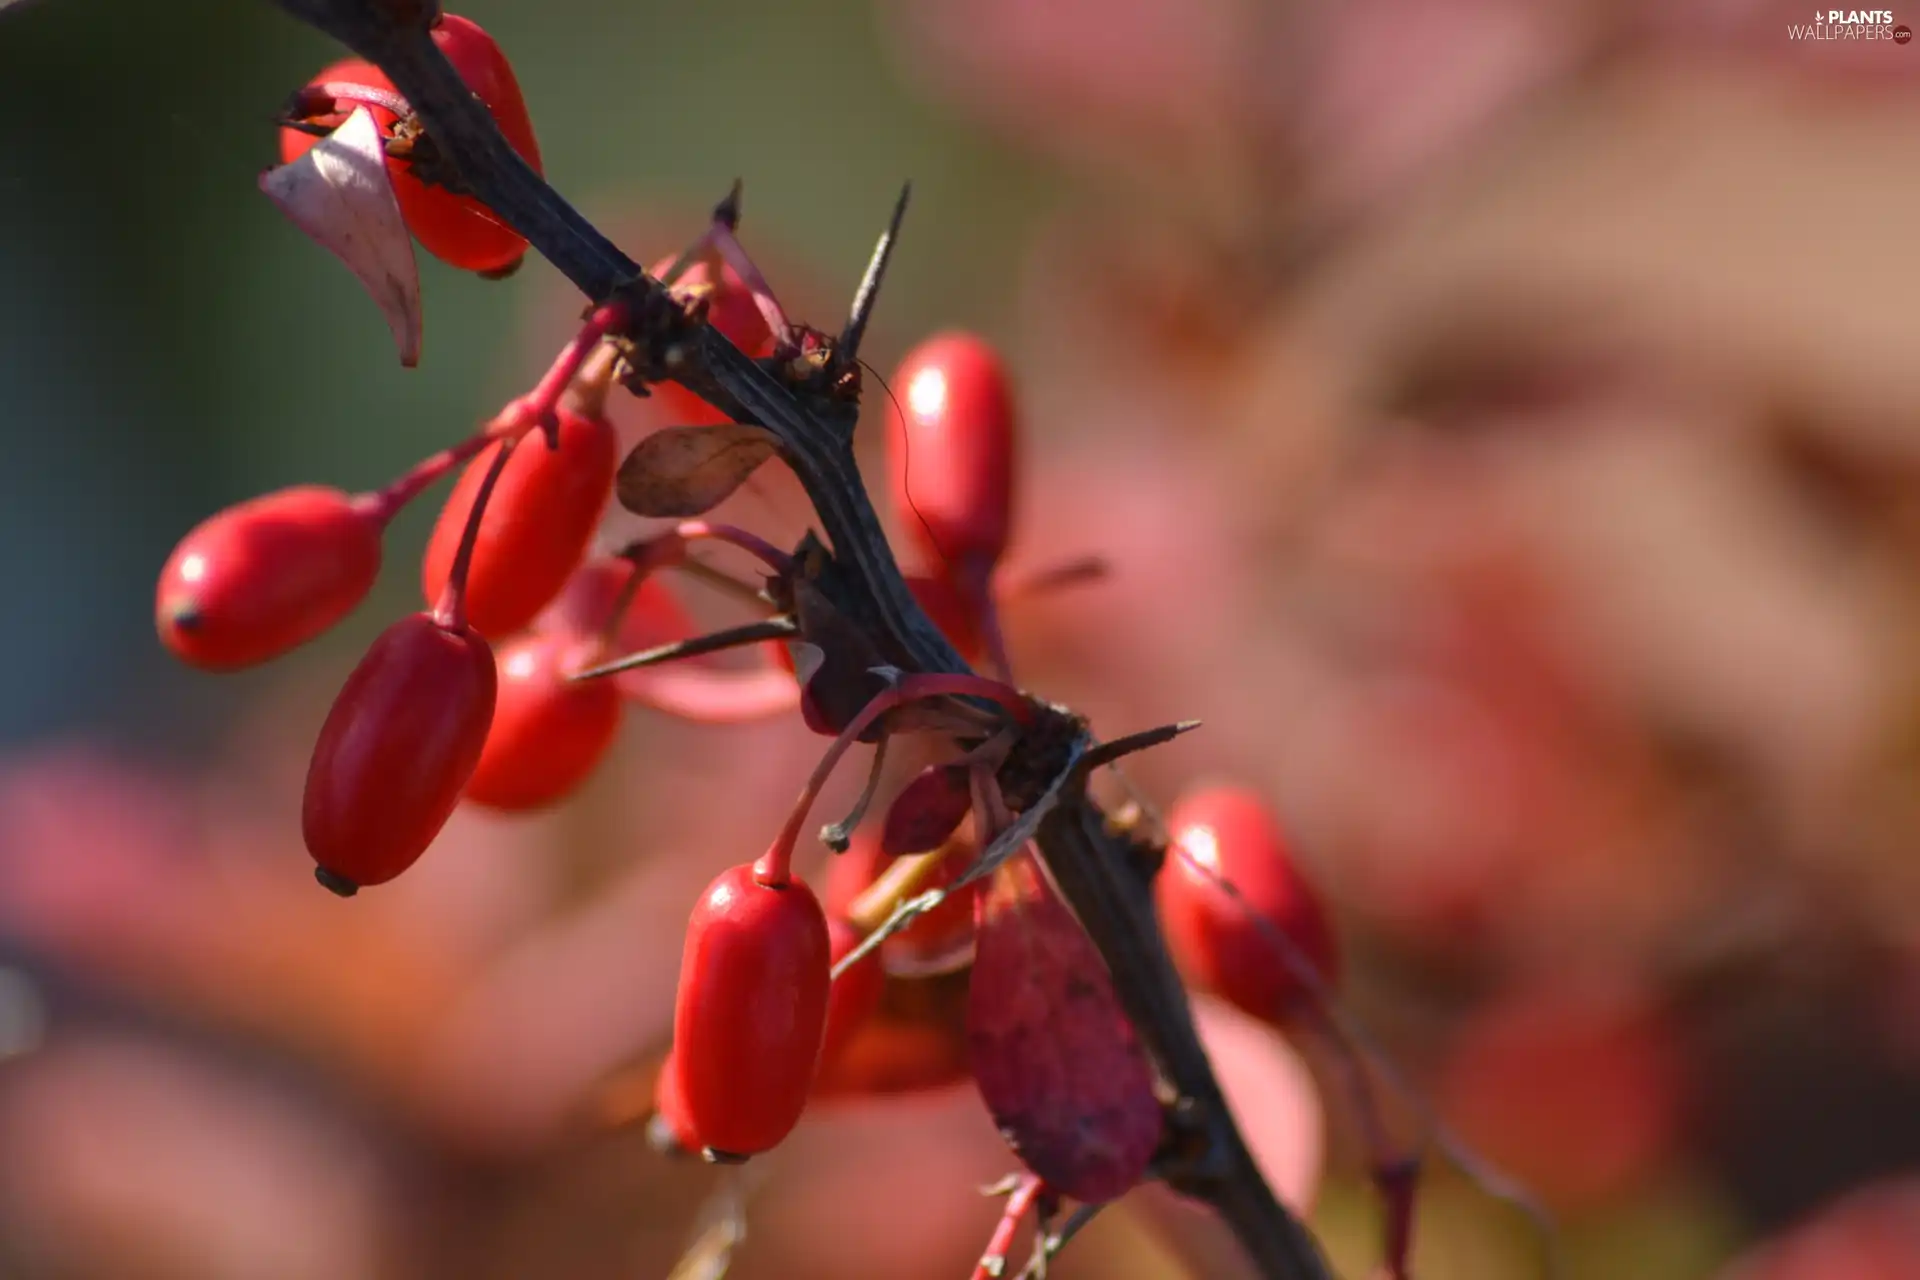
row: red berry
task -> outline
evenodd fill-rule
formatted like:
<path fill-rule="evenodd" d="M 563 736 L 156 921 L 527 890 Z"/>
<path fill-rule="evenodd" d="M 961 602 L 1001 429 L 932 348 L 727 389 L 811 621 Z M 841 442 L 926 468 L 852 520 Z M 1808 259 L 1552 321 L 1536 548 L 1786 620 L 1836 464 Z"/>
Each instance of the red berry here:
<path fill-rule="evenodd" d="M 1005 551 L 1009 537 L 1014 481 L 1014 406 L 1009 377 L 997 353 L 985 340 L 964 332 L 947 332 L 929 339 L 910 352 L 892 381 L 898 402 L 889 400 L 886 437 L 890 490 L 902 534 L 928 564 L 943 566 L 942 574 L 971 594 L 983 591 L 991 569 Z"/>
<path fill-rule="evenodd" d="M 732 269 L 723 267 L 720 287 L 708 290 L 711 274 L 705 262 L 694 260 L 671 287 L 682 299 L 704 292 L 708 298 L 708 322 L 749 356 L 760 358 L 771 353 L 773 336 L 748 287 Z M 651 419 L 666 425 L 718 425 L 732 422 L 732 418 L 681 385 L 670 381 L 657 383 L 650 388 Z M 659 279 L 678 258 L 673 254 L 653 264 L 648 272 Z"/>
<path fill-rule="evenodd" d="M 617 432 L 603 418 L 587 417 L 561 409 L 558 450 L 549 448 L 538 432 L 524 437 L 517 445 L 497 481 L 483 515 L 468 572 L 465 606 L 470 623 L 482 634 L 496 640 L 525 628 L 558 594 L 579 565 L 611 495 L 618 454 Z M 423 592 L 430 608 L 441 600 L 475 500 L 501 445 L 495 443 L 470 461 L 446 502 L 430 540 L 423 564 Z"/>
<path fill-rule="evenodd" d="M 1275 815 L 1260 797 L 1246 789 L 1222 786 L 1193 791 L 1175 806 L 1167 821 L 1174 845 L 1155 884 L 1160 916 L 1172 954 L 1191 983 L 1217 992 L 1251 1015 L 1271 1022 L 1283 1018 L 1303 990 L 1270 928 L 1288 938 L 1330 986 L 1339 977 L 1335 938 L 1320 902 L 1292 860 Z M 1233 884 L 1245 902 L 1236 901 L 1193 861 Z"/>
<path fill-rule="evenodd" d="M 885 977 L 876 953 L 869 953 L 832 981 L 818 1067 L 823 1072 L 836 1060 L 852 1038 L 875 1012 L 881 999 Z M 836 964 L 862 942 L 865 935 L 849 922 L 832 918 L 828 923 L 831 961 Z"/>
<path fill-rule="evenodd" d="M 707 321 L 745 354 L 757 358 L 770 354 L 774 337 L 749 287 L 733 269 L 723 265 L 719 285 L 712 285 L 712 274 L 706 262 L 696 258 L 671 286 L 672 292 L 683 299 L 699 295 L 707 298 Z M 659 278 L 676 260 L 676 254 L 656 262 L 649 272 Z"/>
<path fill-rule="evenodd" d="M 823 1040 L 830 991 L 830 943 L 826 920 L 815 894 L 798 879 L 776 886 L 758 883 L 751 863 L 727 869 L 713 881 L 692 912 L 685 941 L 676 1003 L 674 1048 L 689 1125 L 717 1152 L 743 1157 L 773 1148 L 793 1129 L 804 1108 Z"/>
<path fill-rule="evenodd" d="M 402 216 L 422 247 L 455 267 L 499 275 L 516 267 L 525 254 L 525 242 L 478 201 L 420 180 L 407 160 L 389 158 L 388 168 Z M 538 173 L 544 169 L 525 102 L 514 73 L 494 40 L 471 20 L 446 14 L 431 36 L 476 96 L 486 105 L 509 144 Z M 330 65 L 310 83 L 356 85 L 391 94 L 394 86 L 377 68 L 356 58 Z M 318 138 L 297 130 L 281 130 L 282 161 L 292 161 L 314 145 Z M 308 122 L 335 128 L 357 104 L 343 97 L 337 105 L 343 109 Z M 396 117 L 389 111 L 372 106 L 373 117 L 384 132 L 390 132 Z"/>
<path fill-rule="evenodd" d="M 377 638 L 340 692 L 320 732 L 308 773 L 303 804 L 303 833 L 323 884 L 342 894 L 393 879 L 417 860 L 449 818 L 481 755 L 496 702 L 496 671 L 490 647 L 474 630 L 450 630 L 424 612 L 400 619 Z"/>
<path fill-rule="evenodd" d="M 599 649 L 592 641 L 536 634 L 515 639 L 497 651 L 498 690 L 495 711 L 480 760 L 465 790 L 465 799 L 498 810 L 521 811 L 539 808 L 559 801 L 581 785 L 603 757 L 617 733 L 623 704 L 614 680 L 575 681 L 567 678 Z"/>
<path fill-rule="evenodd" d="M 303 485 L 267 494 L 226 509 L 197 526 L 179 543 L 160 574 L 156 596 L 156 623 L 161 640 L 183 661 L 208 670 L 234 670 L 274 658 L 326 631 L 354 608 L 370 590 L 381 564 L 383 527 L 372 509 L 339 490 Z"/>

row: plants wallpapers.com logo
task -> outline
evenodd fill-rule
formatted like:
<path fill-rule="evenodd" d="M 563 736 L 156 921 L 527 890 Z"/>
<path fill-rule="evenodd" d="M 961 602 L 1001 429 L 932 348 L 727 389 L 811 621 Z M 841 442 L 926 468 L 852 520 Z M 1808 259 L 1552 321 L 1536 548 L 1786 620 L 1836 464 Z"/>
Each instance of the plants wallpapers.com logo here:
<path fill-rule="evenodd" d="M 1909 26 L 1896 22 L 1892 11 L 1883 9 L 1865 10 L 1816 10 L 1810 23 L 1789 25 L 1789 38 L 1794 41 L 1815 40 L 1889 41 L 1903 46 L 1911 41 L 1913 33 Z"/>

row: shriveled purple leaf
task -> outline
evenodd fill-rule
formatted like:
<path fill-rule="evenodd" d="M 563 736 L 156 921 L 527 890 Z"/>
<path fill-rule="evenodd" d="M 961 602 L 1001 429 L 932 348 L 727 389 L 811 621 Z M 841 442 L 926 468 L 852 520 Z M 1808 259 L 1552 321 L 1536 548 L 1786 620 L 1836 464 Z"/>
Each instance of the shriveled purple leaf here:
<path fill-rule="evenodd" d="M 976 901 L 976 955 L 970 981 L 967 1032 L 972 1070 L 984 1103 L 1022 1163 L 1059 1192 L 1088 1204 L 1115 1199 L 1142 1180 L 1161 1138 L 1162 1116 L 1150 1064 L 1119 1004 L 1103 961 L 1066 906 L 1058 899 L 1029 854 L 1010 859 L 983 885 Z"/>
<path fill-rule="evenodd" d="M 899 792 L 888 811 L 882 834 L 882 850 L 890 857 L 938 849 L 964 821 L 972 806 L 967 764 L 961 763 L 928 766 Z"/>
<path fill-rule="evenodd" d="M 616 493 L 623 507 L 640 516 L 682 518 L 701 516 L 729 496 L 775 453 L 775 438 L 762 428 L 734 423 L 675 427 L 660 430 L 642 440 L 629 454 L 619 469 Z"/>
<path fill-rule="evenodd" d="M 423 327 L 419 278 L 413 242 L 392 189 L 381 131 L 366 107 L 357 107 L 347 120 L 298 159 L 260 174 L 259 188 L 299 228 L 348 267 L 378 305 L 394 336 L 402 365 L 411 368 L 419 363 Z"/>

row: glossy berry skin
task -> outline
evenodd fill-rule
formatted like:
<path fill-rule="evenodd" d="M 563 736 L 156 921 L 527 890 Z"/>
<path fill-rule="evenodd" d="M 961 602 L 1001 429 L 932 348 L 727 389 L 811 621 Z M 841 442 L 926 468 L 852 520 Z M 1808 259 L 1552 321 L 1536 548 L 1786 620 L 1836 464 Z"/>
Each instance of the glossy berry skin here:
<path fill-rule="evenodd" d="M 976 335 L 955 331 L 936 335 L 909 352 L 891 383 L 898 401 L 888 400 L 886 444 L 890 493 L 901 534 L 926 565 L 942 566 L 942 574 L 972 592 L 984 589 L 987 575 L 1006 549 L 1010 532 L 1015 476 L 1015 410 L 1009 376 L 994 347 Z"/>
<path fill-rule="evenodd" d="M 534 633 L 511 640 L 496 651 L 498 686 L 495 710 L 482 754 L 464 793 L 467 801 L 502 811 L 532 811 L 562 800 L 582 784 L 605 755 L 618 731 L 623 705 L 616 683 L 610 679 L 571 681 L 568 674 L 584 668 L 599 648 L 591 642 Z"/>
<path fill-rule="evenodd" d="M 403 617 L 378 637 L 342 688 L 320 732 L 307 775 L 302 814 L 303 832 L 324 884 L 345 896 L 360 886 L 381 884 L 401 874 L 418 859 L 448 820 L 480 758 L 495 707 L 496 667 L 489 644 L 472 629 L 451 630 L 426 613 Z"/>
<path fill-rule="evenodd" d="M 388 158 L 388 169 L 404 220 L 423 248 L 455 267 L 496 276 L 513 270 L 525 255 L 526 242 L 476 200 L 421 181 L 407 160 Z M 509 63 L 491 37 L 478 25 L 462 17 L 446 14 L 432 32 L 433 40 L 488 109 L 510 145 L 537 172 L 543 172 L 542 160 L 522 93 Z M 375 66 L 355 58 L 328 66 L 311 83 L 351 84 L 392 92 L 393 85 Z M 289 162 L 311 148 L 318 138 L 297 130 L 281 130 L 282 162 Z M 368 105 L 383 132 L 390 132 L 396 119 L 391 112 Z M 334 115 L 317 118 L 311 122 L 331 127 L 343 122 L 354 103 Z"/>
<path fill-rule="evenodd" d="M 829 1001 L 831 945 L 825 916 L 812 890 L 796 879 L 777 887 L 760 884 L 750 863 L 725 870 L 713 881 L 693 910 L 686 935 L 675 1010 L 674 1052 L 689 1124 L 713 1151 L 743 1158 L 773 1148 L 794 1128 L 803 1111 L 821 1049 Z"/>
<path fill-rule="evenodd" d="M 610 497 L 618 456 L 617 434 L 607 421 L 559 410 L 559 449 L 549 449 L 541 432 L 522 437 L 497 481 L 481 521 L 468 572 L 465 605 L 470 623 L 482 634 L 495 641 L 522 630 L 558 595 L 582 560 Z M 423 564 L 422 587 L 428 608 L 440 603 L 473 505 L 501 444 L 484 449 L 466 466 L 444 506 L 429 541 Z"/>
<path fill-rule="evenodd" d="M 328 630 L 362 601 L 374 583 L 381 565 L 383 526 L 370 507 L 341 491 L 318 486 L 300 486 L 267 494 L 226 509 L 198 525 L 177 545 L 160 574 L 156 594 L 156 624 L 161 641 L 182 661 L 209 671 L 232 671 L 275 658 Z"/>
<path fill-rule="evenodd" d="M 1156 897 L 1163 929 L 1175 960 L 1190 983 L 1216 992 L 1252 1016 L 1271 1022 L 1283 1020 L 1304 992 L 1276 941 L 1255 922 L 1255 912 L 1294 944 L 1330 988 L 1338 979 L 1338 957 L 1334 935 L 1321 903 L 1292 860 L 1275 814 L 1258 795 L 1241 787 L 1219 786 L 1194 791 L 1181 799 L 1167 818 L 1172 842 L 1240 890 L 1244 906 L 1172 848 L 1156 881 Z"/>
<path fill-rule="evenodd" d="M 875 1012 L 881 999 L 885 978 L 877 954 L 870 952 L 832 982 L 821 1049 L 817 1069 L 823 1072 L 836 1060 L 854 1036 Z M 849 922 L 836 918 L 828 921 L 831 962 L 836 964 L 860 944 L 865 935 Z"/>

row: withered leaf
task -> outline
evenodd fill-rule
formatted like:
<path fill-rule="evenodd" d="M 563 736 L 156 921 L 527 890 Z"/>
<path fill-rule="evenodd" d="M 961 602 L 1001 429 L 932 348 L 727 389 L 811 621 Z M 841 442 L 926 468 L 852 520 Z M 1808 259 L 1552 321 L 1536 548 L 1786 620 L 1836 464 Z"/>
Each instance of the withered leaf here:
<path fill-rule="evenodd" d="M 982 1098 L 1010 1146 L 1028 1168 L 1064 1194 L 1087 1204 L 1118 1198 L 1143 1178 L 1161 1138 L 1162 1115 L 1149 1062 L 1116 998 L 1110 976 L 1097 950 L 1028 856 L 1018 856 L 997 870 L 976 899 L 976 946 L 967 1017 L 970 1064 Z"/>
<path fill-rule="evenodd" d="M 629 454 L 618 471 L 616 492 L 622 506 L 640 516 L 682 518 L 701 516 L 733 493 L 756 469 L 776 453 L 775 438 L 763 428 L 732 423 L 675 427 L 660 430 L 641 441 Z"/>
<path fill-rule="evenodd" d="M 419 362 L 422 330 L 421 295 L 413 243 L 392 188 L 381 130 L 365 106 L 356 108 L 344 123 L 295 161 L 263 172 L 258 181 L 259 189 L 301 230 L 349 268 L 383 312 L 395 340 L 403 366 L 412 367 Z"/>

